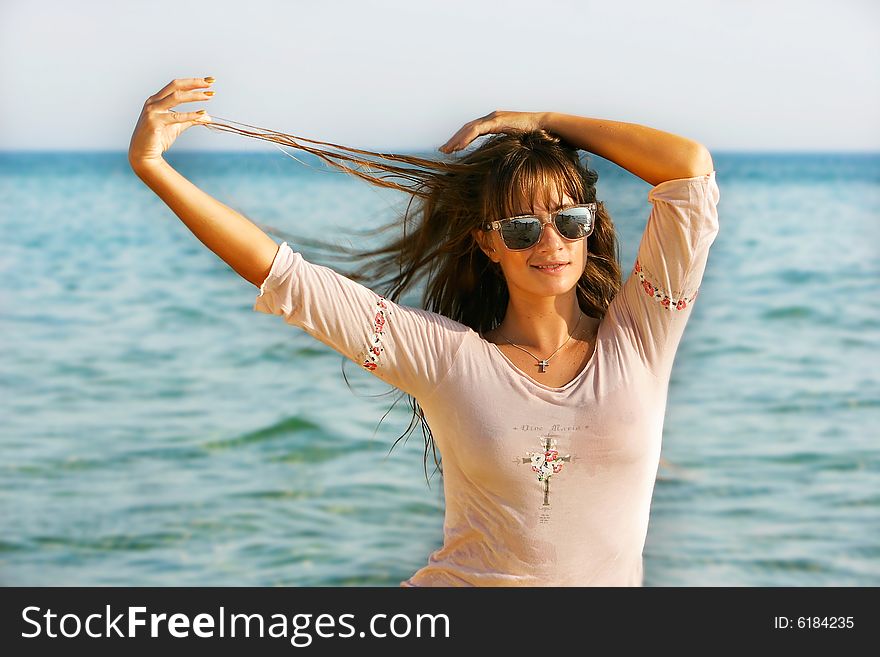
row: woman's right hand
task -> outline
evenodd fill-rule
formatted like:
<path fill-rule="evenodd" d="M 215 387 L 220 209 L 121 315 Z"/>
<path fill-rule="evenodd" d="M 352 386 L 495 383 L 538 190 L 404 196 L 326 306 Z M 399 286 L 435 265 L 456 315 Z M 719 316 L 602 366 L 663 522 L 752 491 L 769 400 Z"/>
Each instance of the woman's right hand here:
<path fill-rule="evenodd" d="M 185 102 L 209 100 L 213 94 L 204 92 L 213 82 L 213 78 L 191 78 L 187 79 L 175 79 L 146 101 L 131 138 L 128 155 L 130 165 L 135 169 L 162 162 L 162 154 L 169 149 L 179 135 L 193 125 L 211 123 L 211 118 L 207 113 L 189 112 L 175 112 L 171 108 Z"/>

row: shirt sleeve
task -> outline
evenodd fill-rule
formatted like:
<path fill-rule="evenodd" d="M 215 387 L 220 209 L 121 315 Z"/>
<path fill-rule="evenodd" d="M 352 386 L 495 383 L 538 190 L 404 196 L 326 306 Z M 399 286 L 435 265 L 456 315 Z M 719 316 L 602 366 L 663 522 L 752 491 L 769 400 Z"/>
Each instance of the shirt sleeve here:
<path fill-rule="evenodd" d="M 310 263 L 284 241 L 280 246 L 254 304 L 253 311 L 282 316 L 286 323 L 300 328 L 386 382 L 419 399 L 425 398 L 432 392 L 452 366 L 453 360 L 468 331 L 468 327 L 441 314 L 392 302 L 359 283 L 327 267 Z"/>
<path fill-rule="evenodd" d="M 673 360 L 698 293 L 707 263 L 709 250 L 719 230 L 717 206 L 720 196 L 714 171 L 705 175 L 666 181 L 655 186 L 648 192 L 648 199 L 652 206 L 631 273 L 609 307 L 609 312 L 628 337 L 628 342 L 635 348 L 646 367 L 657 377 L 667 377 L 671 372 Z"/>

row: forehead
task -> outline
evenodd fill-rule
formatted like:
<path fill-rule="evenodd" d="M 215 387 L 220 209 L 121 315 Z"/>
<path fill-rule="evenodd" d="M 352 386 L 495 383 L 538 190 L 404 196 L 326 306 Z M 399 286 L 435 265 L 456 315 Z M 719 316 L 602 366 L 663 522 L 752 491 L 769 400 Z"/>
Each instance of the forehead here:
<path fill-rule="evenodd" d="M 577 203 L 582 193 L 581 181 L 577 171 L 564 162 L 538 157 L 540 153 L 521 162 L 514 162 L 499 171 L 489 212 L 497 218 L 526 214 L 554 212 L 562 206 Z"/>
<path fill-rule="evenodd" d="M 536 186 L 527 192 L 523 191 L 512 194 L 513 210 L 516 214 L 523 214 L 535 212 L 545 212 L 556 211 L 561 207 L 575 203 L 575 199 L 559 184 Z"/>

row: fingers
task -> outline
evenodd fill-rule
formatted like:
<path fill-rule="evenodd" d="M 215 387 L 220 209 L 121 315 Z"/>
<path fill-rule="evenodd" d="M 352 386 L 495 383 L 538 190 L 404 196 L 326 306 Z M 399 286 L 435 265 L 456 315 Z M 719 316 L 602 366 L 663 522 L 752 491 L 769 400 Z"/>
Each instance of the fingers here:
<path fill-rule="evenodd" d="M 166 96 L 157 100 L 152 103 L 151 108 L 157 110 L 166 110 L 186 102 L 207 101 L 215 94 L 211 91 L 177 89 L 171 92 Z"/>
<path fill-rule="evenodd" d="M 165 97 L 175 90 L 187 90 L 200 88 L 208 86 L 214 82 L 214 78 L 208 77 L 206 78 L 191 78 L 177 79 L 173 80 L 155 94 L 149 98 L 149 101 L 154 101 Z"/>
<path fill-rule="evenodd" d="M 498 111 L 493 111 L 485 116 L 466 123 L 445 144 L 438 149 L 442 152 L 448 153 L 465 148 L 469 143 L 478 137 L 493 130 L 492 124 Z"/>
<path fill-rule="evenodd" d="M 465 146 L 473 139 L 465 139 L 466 136 L 471 129 L 470 127 L 471 123 L 466 124 L 447 141 L 444 145 L 440 147 L 439 151 L 446 153 L 452 152 Z"/>
<path fill-rule="evenodd" d="M 465 148 L 471 141 L 481 134 L 477 128 L 473 127 L 469 128 L 465 126 L 451 138 L 447 143 L 440 147 L 441 152 L 448 153 Z"/>
<path fill-rule="evenodd" d="M 212 120 L 205 110 L 201 110 L 190 112 L 176 112 L 171 110 L 166 114 L 170 118 L 169 122 L 189 122 L 210 123 Z"/>

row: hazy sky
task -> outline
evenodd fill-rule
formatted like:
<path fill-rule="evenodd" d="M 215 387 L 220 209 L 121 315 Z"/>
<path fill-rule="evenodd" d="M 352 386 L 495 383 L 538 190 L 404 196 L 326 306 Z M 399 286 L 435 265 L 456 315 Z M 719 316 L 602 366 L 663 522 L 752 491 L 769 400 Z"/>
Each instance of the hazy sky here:
<path fill-rule="evenodd" d="M 714 150 L 880 150 L 880 4 L 875 0 L 545 0 L 446 0 L 423 2 L 416 0 L 267 0 L 191 2 L 184 0 L 0 0 L 0 149 L 125 150 L 144 101 L 174 78 L 214 75 L 217 95 L 210 102 L 180 105 L 181 112 L 206 107 L 210 114 L 309 138 L 377 150 L 435 149 L 463 124 L 492 110 L 553 111 L 645 124 L 695 139 Z M 263 150 L 272 145 L 195 126 L 180 137 L 173 149 Z"/>

